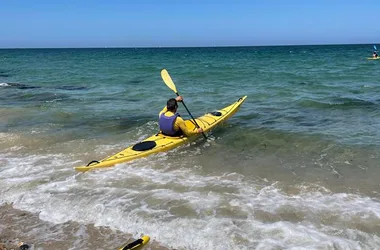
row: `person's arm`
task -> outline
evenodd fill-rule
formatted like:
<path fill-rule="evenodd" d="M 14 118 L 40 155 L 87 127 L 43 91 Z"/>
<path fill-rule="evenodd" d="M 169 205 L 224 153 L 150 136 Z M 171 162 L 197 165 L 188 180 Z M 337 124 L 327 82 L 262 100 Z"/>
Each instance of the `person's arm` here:
<path fill-rule="evenodd" d="M 200 128 L 194 129 L 196 130 L 191 130 L 187 127 L 185 122 L 181 117 L 177 117 L 175 122 L 175 126 L 179 126 L 177 127 L 181 129 L 181 130 L 186 136 L 190 136 L 196 134 L 204 132 L 202 131 L 204 130 Z"/>
<path fill-rule="evenodd" d="M 184 121 L 181 117 L 177 117 L 176 120 L 175 125 L 177 125 L 181 130 L 184 134 L 184 135 L 189 136 L 193 135 L 197 133 L 196 130 L 189 130 L 189 129 L 186 125 Z"/>

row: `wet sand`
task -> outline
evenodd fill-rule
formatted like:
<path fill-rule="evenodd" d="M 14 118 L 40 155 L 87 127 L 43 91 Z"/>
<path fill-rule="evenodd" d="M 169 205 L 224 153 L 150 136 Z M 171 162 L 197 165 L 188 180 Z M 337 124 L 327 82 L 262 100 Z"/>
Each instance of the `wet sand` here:
<path fill-rule="evenodd" d="M 131 236 L 120 231 L 116 231 L 106 227 L 97 227 L 93 225 L 81 225 L 75 222 L 68 222 L 61 224 L 55 224 L 40 220 L 38 214 L 34 214 L 13 208 L 11 204 L 0 206 L 0 250 L 19 249 L 18 244 L 23 241 L 31 247 L 28 249 L 60 249 L 64 250 L 71 249 L 116 249 L 124 244 L 135 240 Z M 145 249 L 160 250 L 167 250 L 168 248 L 163 247 L 152 238 Z"/>

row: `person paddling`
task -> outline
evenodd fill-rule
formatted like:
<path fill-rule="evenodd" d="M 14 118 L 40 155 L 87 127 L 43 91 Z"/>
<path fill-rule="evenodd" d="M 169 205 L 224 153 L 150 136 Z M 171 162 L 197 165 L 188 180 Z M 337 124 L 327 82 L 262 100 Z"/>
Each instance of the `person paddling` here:
<path fill-rule="evenodd" d="M 202 128 L 198 128 L 195 130 L 190 130 L 186 125 L 185 121 L 181 118 L 177 112 L 178 104 L 177 102 L 182 102 L 183 99 L 182 96 L 177 96 L 176 98 L 172 98 L 167 101 L 167 105 L 160 111 L 159 116 L 159 125 L 161 133 L 168 136 L 179 136 L 183 135 L 188 136 L 204 132 Z"/>
<path fill-rule="evenodd" d="M 374 51 L 373 54 L 373 58 L 378 58 L 378 55 L 376 51 Z"/>

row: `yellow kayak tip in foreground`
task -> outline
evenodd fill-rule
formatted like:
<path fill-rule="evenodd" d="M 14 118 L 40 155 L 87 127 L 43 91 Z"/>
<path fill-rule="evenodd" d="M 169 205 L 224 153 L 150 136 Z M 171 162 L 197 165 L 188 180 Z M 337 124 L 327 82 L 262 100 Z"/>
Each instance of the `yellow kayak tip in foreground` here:
<path fill-rule="evenodd" d="M 380 58 L 380 57 L 375 57 L 377 58 L 371 57 L 366 59 L 371 60 L 379 60 Z"/>
<path fill-rule="evenodd" d="M 124 245 L 117 250 L 139 250 L 143 248 L 150 240 L 150 237 L 146 235 L 144 235 L 139 239 L 132 242 Z"/>

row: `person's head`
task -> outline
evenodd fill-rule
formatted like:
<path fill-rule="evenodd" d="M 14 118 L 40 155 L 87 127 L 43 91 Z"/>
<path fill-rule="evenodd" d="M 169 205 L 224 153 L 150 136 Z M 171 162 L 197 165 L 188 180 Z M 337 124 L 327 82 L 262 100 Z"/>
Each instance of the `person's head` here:
<path fill-rule="evenodd" d="M 176 112 L 176 111 L 178 107 L 178 105 L 176 99 L 172 98 L 168 100 L 167 103 L 167 110 L 174 112 Z"/>

